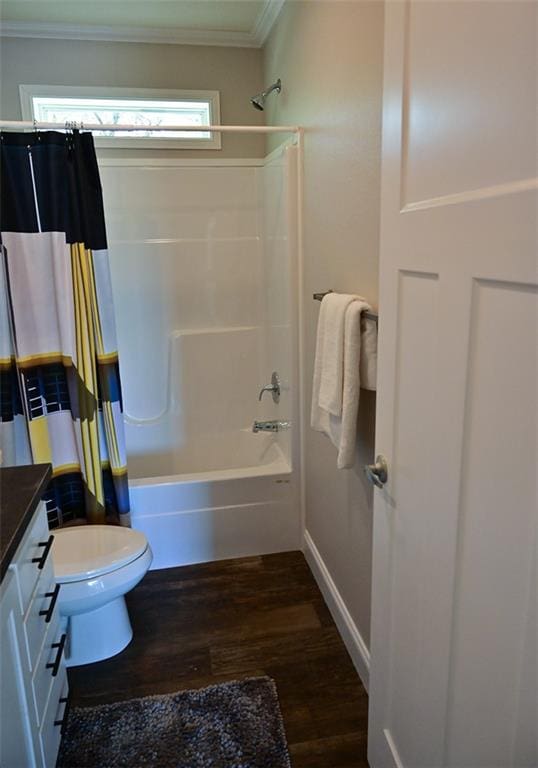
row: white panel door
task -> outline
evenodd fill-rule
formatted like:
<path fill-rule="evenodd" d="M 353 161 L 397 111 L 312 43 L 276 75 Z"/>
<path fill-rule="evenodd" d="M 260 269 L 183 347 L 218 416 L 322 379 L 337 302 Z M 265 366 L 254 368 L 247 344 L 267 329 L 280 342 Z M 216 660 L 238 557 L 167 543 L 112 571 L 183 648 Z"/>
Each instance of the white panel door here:
<path fill-rule="evenodd" d="M 380 335 L 376 446 L 390 464 L 386 487 L 376 490 L 375 512 L 369 760 L 372 768 L 457 768 L 530 768 L 538 765 L 536 567 L 537 488 L 537 229 L 536 36 L 538 3 L 532 2 L 387 2 L 386 9 L 380 294 Z"/>

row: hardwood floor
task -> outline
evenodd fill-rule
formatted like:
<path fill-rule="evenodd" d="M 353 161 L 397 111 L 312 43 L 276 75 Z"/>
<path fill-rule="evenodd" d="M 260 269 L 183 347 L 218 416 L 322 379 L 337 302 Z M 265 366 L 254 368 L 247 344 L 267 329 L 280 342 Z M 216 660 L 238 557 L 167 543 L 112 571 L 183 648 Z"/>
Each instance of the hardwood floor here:
<path fill-rule="evenodd" d="M 134 633 L 133 641 L 123 653 L 110 660 L 68 670 L 73 706 L 89 706 L 134 697 L 200 687 L 219 682 L 266 673 L 276 681 L 293 768 L 366 768 L 367 696 L 301 552 L 282 553 L 150 572 L 127 597 Z"/>

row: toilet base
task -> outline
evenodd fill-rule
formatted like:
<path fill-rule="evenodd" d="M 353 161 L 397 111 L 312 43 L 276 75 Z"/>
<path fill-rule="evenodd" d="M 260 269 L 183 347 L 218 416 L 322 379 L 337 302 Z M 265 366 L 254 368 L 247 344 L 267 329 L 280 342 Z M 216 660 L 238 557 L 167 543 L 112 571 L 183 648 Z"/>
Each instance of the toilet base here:
<path fill-rule="evenodd" d="M 121 652 L 131 641 L 133 633 L 124 597 L 120 596 L 96 610 L 69 616 L 68 621 L 68 640 L 66 647 L 65 663 L 67 667 L 83 665 L 95 662 L 109 658 Z"/>

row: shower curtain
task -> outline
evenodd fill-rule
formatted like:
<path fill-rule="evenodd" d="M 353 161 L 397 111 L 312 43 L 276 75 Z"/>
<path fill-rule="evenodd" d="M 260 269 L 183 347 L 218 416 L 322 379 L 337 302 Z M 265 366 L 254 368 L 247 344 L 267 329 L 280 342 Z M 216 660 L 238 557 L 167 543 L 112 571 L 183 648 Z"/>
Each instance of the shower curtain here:
<path fill-rule="evenodd" d="M 51 462 L 54 475 L 45 497 L 51 527 L 75 522 L 129 524 L 129 503 L 121 392 L 101 187 L 92 134 L 75 132 L 1 133 L 1 198 L 0 227 L 2 254 L 0 274 L 0 305 L 1 445 L 5 463 L 22 463 L 31 457 L 35 463 Z"/>

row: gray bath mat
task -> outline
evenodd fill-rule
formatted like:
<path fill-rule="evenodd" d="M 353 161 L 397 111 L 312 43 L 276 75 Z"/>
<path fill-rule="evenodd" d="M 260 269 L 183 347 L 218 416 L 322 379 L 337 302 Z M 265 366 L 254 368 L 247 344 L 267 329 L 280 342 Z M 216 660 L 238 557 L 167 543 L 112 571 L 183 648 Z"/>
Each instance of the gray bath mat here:
<path fill-rule="evenodd" d="M 88 708 L 71 708 L 56 768 L 291 768 L 275 684 L 268 676 L 216 685 L 199 690 L 190 690 L 168 695 L 152 696 Z"/>

